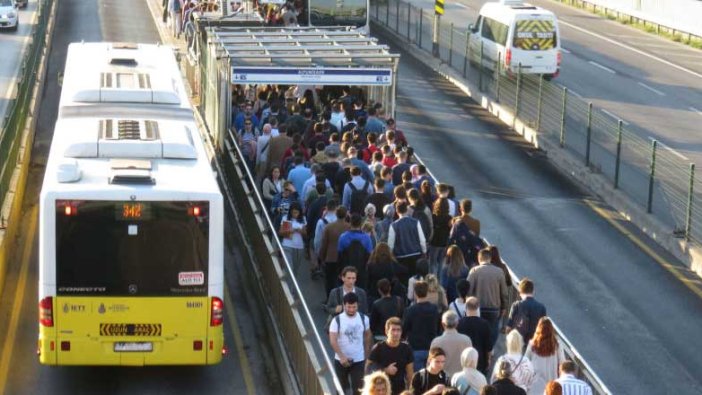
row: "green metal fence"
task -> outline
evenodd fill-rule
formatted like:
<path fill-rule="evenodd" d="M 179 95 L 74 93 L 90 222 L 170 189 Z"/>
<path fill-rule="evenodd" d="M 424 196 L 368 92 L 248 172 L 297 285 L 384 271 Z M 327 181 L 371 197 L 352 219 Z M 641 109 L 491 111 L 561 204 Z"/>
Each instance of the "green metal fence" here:
<path fill-rule="evenodd" d="M 22 133 L 25 127 L 33 87 L 36 80 L 38 66 L 41 59 L 42 50 L 45 44 L 45 38 L 52 0 L 42 0 L 38 2 L 37 22 L 32 28 L 30 35 L 30 40 L 22 59 L 20 73 L 18 77 L 16 95 L 11 99 L 7 109 L 7 114 L 3 119 L 0 131 L 0 207 L 2 207 L 9 188 L 13 172 L 17 163 Z"/>
<path fill-rule="evenodd" d="M 641 136 L 649 136 L 645 130 L 613 116 L 570 92 L 555 81 L 547 81 L 536 75 L 505 72 L 503 67 L 496 65 L 500 72 L 484 67 L 479 51 L 468 47 L 468 21 L 461 27 L 442 20 L 438 21 L 438 37 L 433 41 L 433 27 L 437 21 L 432 9 L 421 9 L 402 0 L 387 0 L 371 6 L 371 15 L 376 23 L 385 26 L 413 45 L 438 58 L 464 77 L 479 86 L 481 91 L 493 97 L 503 106 L 513 111 L 522 122 L 536 130 L 540 139 L 548 139 L 582 160 L 583 165 L 604 176 L 616 187 L 662 222 L 674 229 L 674 235 L 698 243 L 702 241 L 702 178 L 695 174 L 694 166 L 688 159 L 661 143 Z"/>

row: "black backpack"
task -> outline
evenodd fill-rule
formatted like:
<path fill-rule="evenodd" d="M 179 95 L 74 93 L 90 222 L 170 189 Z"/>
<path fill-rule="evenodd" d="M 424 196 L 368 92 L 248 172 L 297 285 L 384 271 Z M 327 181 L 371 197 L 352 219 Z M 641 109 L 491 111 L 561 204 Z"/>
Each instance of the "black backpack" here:
<path fill-rule="evenodd" d="M 466 224 L 462 221 L 459 221 L 452 226 L 448 242 L 449 245 L 454 244 L 460 248 L 464 256 L 465 262 L 468 267 L 474 266 L 477 262 L 477 254 L 479 250 L 485 246 L 483 240 L 474 234 Z"/>
<path fill-rule="evenodd" d="M 433 229 L 430 224 L 430 220 L 427 215 L 423 206 L 421 209 L 413 209 L 412 217 L 416 219 L 420 222 L 425 239 L 427 242 L 430 240 L 430 236 Z"/>
<path fill-rule="evenodd" d="M 368 189 L 370 184 L 368 180 L 365 180 L 363 187 L 361 189 L 357 189 L 352 181 L 347 184 L 351 187 L 350 209 L 351 214 L 363 214 L 366 202 L 369 196 Z"/>
<path fill-rule="evenodd" d="M 366 265 L 370 255 L 366 250 L 360 240 L 354 239 L 347 248 L 340 253 L 339 258 L 340 267 L 352 266 L 357 269 L 357 275 L 356 286 L 365 290 L 367 283 Z"/>

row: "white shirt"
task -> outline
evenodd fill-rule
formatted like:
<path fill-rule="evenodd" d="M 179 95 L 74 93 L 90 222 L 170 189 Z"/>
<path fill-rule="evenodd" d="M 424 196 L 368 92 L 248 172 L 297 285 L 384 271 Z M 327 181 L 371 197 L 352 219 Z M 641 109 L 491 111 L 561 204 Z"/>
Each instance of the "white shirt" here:
<path fill-rule="evenodd" d="M 588 384 L 581 380 L 577 379 L 574 375 L 570 374 L 563 374 L 556 380 L 562 387 L 562 391 L 563 395 L 592 395 L 592 390 Z"/>
<path fill-rule="evenodd" d="M 449 210 L 449 215 L 452 217 L 454 217 L 458 215 L 457 205 L 456 202 L 450 199 L 448 199 Z"/>
<path fill-rule="evenodd" d="M 338 333 L 338 344 L 341 351 L 345 356 L 355 362 L 360 362 L 365 359 L 364 346 L 364 324 L 361 320 L 361 314 L 357 313 L 353 316 L 349 317 L 344 311 L 339 316 L 339 321 L 336 317 L 331 320 L 329 331 L 331 333 Z M 368 316 L 362 315 L 366 330 L 370 330 L 369 321 Z M 335 359 L 340 360 L 339 356 L 335 353 Z M 340 328 L 337 324 L 337 320 L 340 324 Z"/>
<path fill-rule="evenodd" d="M 457 298 L 452 302 L 450 302 L 449 307 L 452 310 L 457 314 L 459 318 L 465 317 L 466 316 L 465 307 L 465 303 L 461 298 Z"/>
<path fill-rule="evenodd" d="M 291 236 L 283 239 L 282 243 L 283 247 L 288 247 L 298 249 L 304 249 L 304 241 L 302 236 L 300 232 L 293 232 Z M 283 222 L 291 222 L 291 228 L 293 231 L 303 229 L 306 225 L 304 221 L 299 221 L 293 220 L 289 221 L 284 218 Z"/>
<path fill-rule="evenodd" d="M 256 163 L 265 163 L 267 160 L 268 153 L 270 150 L 270 144 L 271 134 L 264 134 L 259 137 L 257 142 L 256 151 L 257 149 L 256 158 Z M 265 146 L 265 152 L 262 150 Z"/>

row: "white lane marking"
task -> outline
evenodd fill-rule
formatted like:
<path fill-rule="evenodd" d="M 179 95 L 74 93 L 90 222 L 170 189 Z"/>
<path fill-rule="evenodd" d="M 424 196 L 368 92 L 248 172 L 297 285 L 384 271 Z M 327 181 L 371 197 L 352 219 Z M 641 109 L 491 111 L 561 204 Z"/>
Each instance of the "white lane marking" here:
<path fill-rule="evenodd" d="M 666 96 L 666 94 L 665 93 L 650 86 L 642 82 L 637 82 L 638 84 L 639 85 L 659 95 L 660 96 Z"/>
<path fill-rule="evenodd" d="M 581 99 L 583 99 L 583 96 L 571 89 L 570 88 L 568 92 L 577 97 Z"/>
<path fill-rule="evenodd" d="M 702 110 L 700 110 L 694 107 L 690 106 L 689 109 L 692 110 L 692 111 L 697 113 L 697 114 L 702 116 Z"/>
<path fill-rule="evenodd" d="M 561 49 L 564 53 L 569 54 L 571 53 L 571 51 L 565 48 L 561 48 Z"/>
<path fill-rule="evenodd" d="M 642 55 L 655 60 L 689 74 L 697 77 L 702 79 L 702 74 L 701 74 L 658 57 L 630 46 L 614 40 L 600 34 L 595 33 L 585 29 L 564 21 L 564 20 L 559 18 L 559 23 L 567 26 L 584 33 L 598 38 L 613 44 L 632 51 L 640 55 Z"/>
<path fill-rule="evenodd" d="M 686 157 L 682 154 L 678 152 L 674 149 L 668 146 L 659 139 L 649 135 L 648 137 L 649 141 L 657 141 L 658 147 L 666 149 L 666 152 L 669 152 L 673 154 L 684 161 L 689 161 L 689 158 Z"/>
<path fill-rule="evenodd" d="M 617 73 L 613 70 L 596 62 L 592 61 L 588 61 L 588 63 L 603 70 L 608 72 L 612 74 L 616 74 Z"/>
<path fill-rule="evenodd" d="M 455 3 L 455 5 L 460 7 L 463 8 L 468 9 L 470 10 L 471 8 L 466 5 L 465 5 L 461 3 Z"/>
<path fill-rule="evenodd" d="M 610 116 L 618 120 L 622 120 L 623 124 L 628 126 L 630 123 L 613 113 L 605 109 L 601 109 L 601 111 Z"/>

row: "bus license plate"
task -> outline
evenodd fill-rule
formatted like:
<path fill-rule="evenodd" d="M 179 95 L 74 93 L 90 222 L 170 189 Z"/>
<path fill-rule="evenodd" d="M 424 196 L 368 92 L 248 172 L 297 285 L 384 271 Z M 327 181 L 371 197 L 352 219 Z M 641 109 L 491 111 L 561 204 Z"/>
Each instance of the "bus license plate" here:
<path fill-rule="evenodd" d="M 114 352 L 149 352 L 153 351 L 153 342 L 116 342 L 114 345 Z"/>

